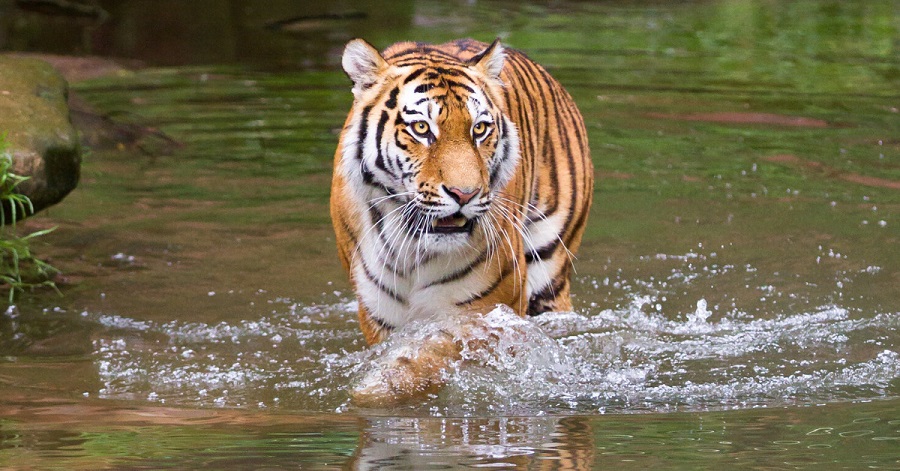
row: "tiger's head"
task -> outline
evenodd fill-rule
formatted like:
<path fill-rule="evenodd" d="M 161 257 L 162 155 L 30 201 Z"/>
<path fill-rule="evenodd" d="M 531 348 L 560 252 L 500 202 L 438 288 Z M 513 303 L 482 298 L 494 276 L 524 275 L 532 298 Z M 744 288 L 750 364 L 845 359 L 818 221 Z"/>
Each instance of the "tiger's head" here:
<path fill-rule="evenodd" d="M 474 239 L 488 237 L 499 218 L 489 212 L 514 173 L 520 156 L 516 126 L 506 115 L 501 74 L 505 58 L 503 47 L 496 41 L 480 53 L 466 60 L 414 43 L 401 43 L 387 59 L 365 41 L 356 38 L 346 46 L 342 59 L 343 69 L 353 82 L 354 104 L 341 138 L 342 152 L 341 169 L 359 201 L 368 207 L 375 225 L 396 225 L 397 240 L 424 251 L 443 254 L 472 244 Z M 408 47 L 412 53 L 397 52 L 397 48 Z M 416 243 L 406 242 L 411 237 Z"/>

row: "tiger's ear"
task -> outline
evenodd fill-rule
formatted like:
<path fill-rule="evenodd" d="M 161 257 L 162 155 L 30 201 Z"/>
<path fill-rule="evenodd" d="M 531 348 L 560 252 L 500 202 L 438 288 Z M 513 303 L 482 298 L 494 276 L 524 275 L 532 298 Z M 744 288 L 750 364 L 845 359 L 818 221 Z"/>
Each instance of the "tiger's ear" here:
<path fill-rule="evenodd" d="M 345 47 L 342 59 L 342 66 L 345 72 L 354 83 L 353 94 L 356 96 L 364 90 L 376 83 L 381 74 L 388 66 L 387 62 L 382 57 L 378 50 L 362 39 L 354 39 L 348 43 Z"/>
<path fill-rule="evenodd" d="M 504 48 L 500 43 L 500 39 L 497 38 L 483 51 L 470 59 L 469 64 L 479 70 L 493 80 L 499 81 L 500 74 L 503 68 L 506 56 Z"/>

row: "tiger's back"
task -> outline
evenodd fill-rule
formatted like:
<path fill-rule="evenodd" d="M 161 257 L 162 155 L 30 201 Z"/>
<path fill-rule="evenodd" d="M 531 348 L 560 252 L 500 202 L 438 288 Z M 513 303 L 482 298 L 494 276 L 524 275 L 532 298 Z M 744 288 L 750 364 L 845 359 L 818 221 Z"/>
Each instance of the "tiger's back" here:
<path fill-rule="evenodd" d="M 573 254 L 580 245 L 592 197 L 593 174 L 584 121 L 569 94 L 544 69 L 517 51 L 470 40 L 460 40 L 440 45 L 396 43 L 379 55 L 363 42 L 349 44 L 343 63 L 354 84 L 355 101 L 336 152 L 332 200 L 332 214 L 342 263 L 349 272 L 360 303 L 360 321 L 368 342 L 378 342 L 392 329 L 418 318 L 447 310 L 486 309 L 498 303 L 507 304 L 521 315 L 571 309 L 569 290 Z"/>

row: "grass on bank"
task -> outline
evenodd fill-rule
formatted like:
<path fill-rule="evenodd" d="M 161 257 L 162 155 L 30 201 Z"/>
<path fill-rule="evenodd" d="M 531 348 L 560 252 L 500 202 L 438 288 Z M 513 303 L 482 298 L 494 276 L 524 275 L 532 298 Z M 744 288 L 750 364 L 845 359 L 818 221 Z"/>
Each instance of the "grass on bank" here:
<path fill-rule="evenodd" d="M 51 232 L 54 228 L 34 232 L 24 236 L 17 235 L 16 226 L 17 216 L 21 214 L 33 214 L 33 207 L 29 198 L 16 192 L 16 187 L 29 178 L 13 174 L 12 169 L 12 156 L 9 151 L 5 132 L 0 137 L 0 204 L 9 209 L 9 221 L 5 211 L 0 211 L 0 288 L 9 286 L 8 303 L 13 304 L 17 292 L 42 286 L 57 289 L 51 278 L 58 270 L 33 255 L 30 246 L 31 240 Z"/>

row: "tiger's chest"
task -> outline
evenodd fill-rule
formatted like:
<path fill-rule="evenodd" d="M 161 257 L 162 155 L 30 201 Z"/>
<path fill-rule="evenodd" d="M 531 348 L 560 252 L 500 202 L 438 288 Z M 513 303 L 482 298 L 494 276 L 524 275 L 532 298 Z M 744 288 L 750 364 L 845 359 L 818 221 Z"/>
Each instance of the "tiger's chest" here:
<path fill-rule="evenodd" d="M 405 252 L 402 247 L 394 247 L 392 251 L 381 250 L 376 246 L 361 249 L 361 256 L 353 268 L 353 274 L 359 299 L 369 313 L 377 322 L 392 328 L 400 327 L 415 320 L 431 317 L 437 314 L 454 314 L 466 309 L 468 300 L 485 288 L 487 275 L 473 266 L 485 256 L 477 251 L 463 251 L 451 255 L 445 254 L 429 257 Z"/>

